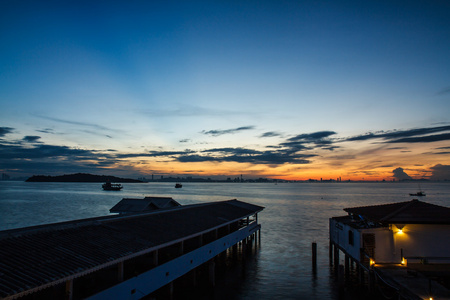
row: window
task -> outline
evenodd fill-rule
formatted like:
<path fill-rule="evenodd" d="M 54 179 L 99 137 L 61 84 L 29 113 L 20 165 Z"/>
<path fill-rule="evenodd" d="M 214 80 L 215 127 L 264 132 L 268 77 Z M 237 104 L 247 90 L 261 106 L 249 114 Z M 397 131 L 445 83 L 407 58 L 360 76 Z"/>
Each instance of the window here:
<path fill-rule="evenodd" d="M 353 246 L 354 244 L 354 236 L 353 231 L 349 230 L 348 232 L 348 236 L 349 240 L 348 238 L 348 243 Z"/>

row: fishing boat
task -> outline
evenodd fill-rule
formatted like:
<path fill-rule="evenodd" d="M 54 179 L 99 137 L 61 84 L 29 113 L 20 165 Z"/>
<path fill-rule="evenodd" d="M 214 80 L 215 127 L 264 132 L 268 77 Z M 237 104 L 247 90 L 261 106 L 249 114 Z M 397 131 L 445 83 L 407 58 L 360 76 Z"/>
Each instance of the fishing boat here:
<path fill-rule="evenodd" d="M 103 190 L 114 191 L 119 191 L 124 187 L 120 184 L 116 184 L 109 182 L 107 182 L 102 185 Z"/>
<path fill-rule="evenodd" d="M 408 195 L 413 196 L 426 196 L 425 192 L 421 191 L 416 192 L 418 193 L 411 193 Z"/>
<path fill-rule="evenodd" d="M 408 195 L 413 196 L 426 196 L 425 192 L 423 191 L 422 190 L 420 186 L 420 183 L 419 185 L 419 191 L 416 193 L 411 193 Z"/>
<path fill-rule="evenodd" d="M 178 183 L 176 183 L 175 188 L 182 188 L 182 184 Z"/>

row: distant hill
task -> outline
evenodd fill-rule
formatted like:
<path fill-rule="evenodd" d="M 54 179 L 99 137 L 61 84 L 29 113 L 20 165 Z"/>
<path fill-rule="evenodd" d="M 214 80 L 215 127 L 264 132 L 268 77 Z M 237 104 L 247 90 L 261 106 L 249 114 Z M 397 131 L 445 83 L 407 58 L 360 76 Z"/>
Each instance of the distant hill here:
<path fill-rule="evenodd" d="M 108 182 L 106 181 L 121 183 L 140 183 L 144 181 L 132 179 L 121 178 L 113 176 L 100 175 L 96 175 L 81 173 L 77 173 L 75 174 L 64 175 L 58 176 L 52 176 L 36 175 L 31 177 L 26 180 L 26 182 Z"/>

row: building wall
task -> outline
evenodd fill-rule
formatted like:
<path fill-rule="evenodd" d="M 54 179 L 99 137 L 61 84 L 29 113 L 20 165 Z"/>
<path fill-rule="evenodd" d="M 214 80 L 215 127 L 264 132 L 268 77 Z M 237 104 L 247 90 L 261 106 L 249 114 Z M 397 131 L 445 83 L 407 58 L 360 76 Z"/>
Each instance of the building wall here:
<path fill-rule="evenodd" d="M 364 247 L 363 242 L 363 234 L 375 234 L 375 240 L 374 259 L 376 263 L 401 263 L 402 256 L 409 258 L 410 262 L 419 260 L 425 258 L 430 262 L 450 262 L 450 225 L 436 225 L 420 224 L 392 225 L 388 227 L 371 228 L 363 229 L 355 229 L 334 219 L 330 219 L 330 240 L 336 244 L 349 255 L 358 260 L 362 261 L 360 249 Z M 353 235 L 353 246 L 351 243 L 350 235 Z M 402 231 L 398 231 L 401 227 Z"/>
<path fill-rule="evenodd" d="M 347 252 L 347 254 L 351 256 L 355 259 L 360 260 L 361 236 L 358 230 L 337 221 L 333 219 L 330 219 L 330 237 L 331 241 L 338 245 L 342 249 Z M 349 232 L 353 232 L 353 242 L 351 245 L 349 236 L 352 234 Z"/>
<path fill-rule="evenodd" d="M 450 225 L 413 224 L 407 224 L 403 226 L 392 225 L 392 231 L 394 236 L 395 250 L 398 255 L 403 248 L 403 255 L 406 257 L 421 257 L 428 258 L 429 261 L 438 260 L 442 263 L 445 259 L 435 259 L 448 257 L 447 261 L 450 261 Z M 401 227 L 402 233 L 398 232 Z"/>
<path fill-rule="evenodd" d="M 394 245 L 394 240 L 392 232 L 389 228 L 385 227 L 378 228 L 360 229 L 359 233 L 361 237 L 360 241 L 361 241 L 360 247 L 363 248 L 363 234 L 375 234 L 375 246 L 374 257 L 372 257 L 376 263 L 390 263 L 395 262 L 396 256 L 397 256 L 395 252 Z M 397 262 L 400 262 L 400 254 L 398 254 Z"/>

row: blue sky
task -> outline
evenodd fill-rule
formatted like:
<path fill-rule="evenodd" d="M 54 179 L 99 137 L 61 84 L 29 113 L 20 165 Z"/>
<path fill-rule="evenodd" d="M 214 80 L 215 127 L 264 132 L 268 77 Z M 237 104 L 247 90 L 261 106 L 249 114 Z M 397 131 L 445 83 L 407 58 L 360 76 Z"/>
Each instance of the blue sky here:
<path fill-rule="evenodd" d="M 388 178 L 398 166 L 414 177 L 433 176 L 435 166 L 447 171 L 450 164 L 447 135 L 450 123 L 450 4 L 445 1 L 191 1 L 1 1 L 0 6 L 0 155 L 0 171 L 11 175 L 56 174 L 83 171 L 102 174 L 114 173 L 132 176 L 155 174 L 213 175 L 224 176 L 239 174 L 291 178 L 317 177 L 324 173 L 351 178 Z M 384 134 L 398 131 L 406 136 L 420 132 L 419 139 L 434 134 L 440 137 L 391 144 Z M 292 138 L 309 136 L 296 141 L 296 148 L 292 148 Z M 356 139 L 369 133 L 376 138 Z M 80 149 L 90 155 L 79 156 Z"/>

